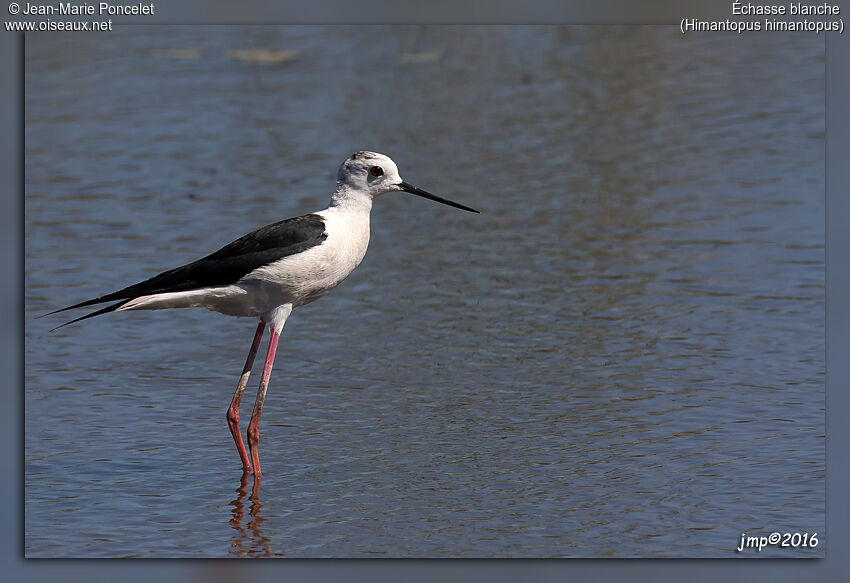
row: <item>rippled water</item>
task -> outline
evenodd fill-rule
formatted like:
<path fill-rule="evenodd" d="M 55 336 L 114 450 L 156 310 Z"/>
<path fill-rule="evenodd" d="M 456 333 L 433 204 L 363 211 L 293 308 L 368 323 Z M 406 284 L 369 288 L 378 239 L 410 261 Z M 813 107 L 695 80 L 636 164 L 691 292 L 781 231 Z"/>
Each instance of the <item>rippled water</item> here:
<path fill-rule="evenodd" d="M 26 39 L 26 555 L 30 557 L 194 556 L 384 557 L 735 556 L 741 533 L 824 532 L 824 39 L 814 35 L 680 35 L 675 27 L 192 27 L 123 27 L 107 35 L 28 35 Z M 224 415 L 256 323 L 195 310 L 117 314 L 47 333 L 64 319 L 35 317 L 197 258 L 257 226 L 326 206 L 340 160 L 358 148 L 387 152 L 410 183 L 483 210 L 478 217 L 412 197 L 388 194 L 375 205 L 371 248 L 359 270 L 327 297 L 294 313 L 284 330 L 262 422 L 263 484 L 257 493 L 244 483 Z M 822 556 L 824 544 L 815 549 L 765 549 L 757 556 Z"/>

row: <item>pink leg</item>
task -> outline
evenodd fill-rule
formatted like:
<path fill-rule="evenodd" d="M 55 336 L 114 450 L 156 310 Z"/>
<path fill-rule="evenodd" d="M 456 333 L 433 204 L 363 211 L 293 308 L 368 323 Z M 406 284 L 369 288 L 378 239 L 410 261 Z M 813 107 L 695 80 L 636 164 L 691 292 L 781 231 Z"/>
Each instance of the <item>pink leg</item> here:
<path fill-rule="evenodd" d="M 272 327 L 270 335 L 270 339 L 268 351 L 251 419 L 247 430 L 248 442 L 254 471 L 255 479 L 261 478 L 261 472 L 258 452 L 259 432 L 259 427 L 262 408 L 265 397 L 274 360 L 279 337 L 279 333 Z"/>
<path fill-rule="evenodd" d="M 265 327 L 265 322 L 260 320 L 241 376 L 236 390 L 230 405 L 227 411 L 227 421 L 242 462 L 243 468 L 243 472 L 247 474 L 251 474 L 251 467 L 248 455 L 240 433 L 239 424 L 239 407 L 242 395 L 249 379 L 254 361 Z"/>

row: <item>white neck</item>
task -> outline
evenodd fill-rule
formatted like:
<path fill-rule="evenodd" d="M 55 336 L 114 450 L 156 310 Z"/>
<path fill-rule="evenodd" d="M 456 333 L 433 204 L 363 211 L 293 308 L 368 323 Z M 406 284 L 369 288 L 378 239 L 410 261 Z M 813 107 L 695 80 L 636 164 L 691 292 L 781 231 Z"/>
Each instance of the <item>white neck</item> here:
<path fill-rule="evenodd" d="M 331 207 L 338 207 L 350 211 L 370 213 L 372 206 L 372 198 L 367 194 L 358 190 L 354 190 L 343 184 L 338 184 L 336 189 L 331 198 Z"/>

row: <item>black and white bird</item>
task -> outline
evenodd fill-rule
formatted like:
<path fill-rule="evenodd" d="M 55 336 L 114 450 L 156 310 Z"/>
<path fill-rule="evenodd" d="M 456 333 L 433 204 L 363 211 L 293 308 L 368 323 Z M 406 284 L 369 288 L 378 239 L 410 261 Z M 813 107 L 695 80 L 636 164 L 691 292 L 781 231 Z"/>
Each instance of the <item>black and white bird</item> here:
<path fill-rule="evenodd" d="M 189 264 L 175 268 L 120 290 L 58 310 L 53 313 L 109 302 L 115 303 L 66 323 L 60 327 L 95 316 L 116 311 L 201 307 L 232 316 L 258 316 L 259 321 L 245 365 L 227 413 L 228 424 L 241 459 L 244 474 L 261 475 L 258 448 L 260 418 L 280 333 L 293 308 L 313 302 L 343 281 L 361 262 L 366 252 L 370 236 L 370 213 L 374 199 L 384 194 L 398 191 L 410 193 L 477 214 L 476 209 L 441 198 L 402 181 L 395 163 L 388 156 L 363 150 L 353 154 L 343 162 L 338 171 L 337 185 L 327 209 L 267 225 L 243 236 L 209 255 Z M 270 328 L 270 339 L 264 367 L 247 434 L 250 458 L 243 442 L 239 427 L 239 406 L 266 325 Z"/>

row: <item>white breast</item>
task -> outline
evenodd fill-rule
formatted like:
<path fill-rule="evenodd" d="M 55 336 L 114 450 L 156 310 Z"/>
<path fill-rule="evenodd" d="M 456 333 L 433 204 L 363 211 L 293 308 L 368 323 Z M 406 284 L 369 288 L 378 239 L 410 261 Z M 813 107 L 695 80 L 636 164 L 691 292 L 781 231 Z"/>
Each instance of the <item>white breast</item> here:
<path fill-rule="evenodd" d="M 369 240 L 369 212 L 353 213 L 348 209 L 343 210 L 336 207 L 332 207 L 318 213 L 324 220 L 327 237 L 323 243 L 298 254 L 284 258 L 249 273 L 237 284 L 247 288 L 252 295 L 256 294 L 259 303 L 274 306 L 290 303 L 295 307 L 309 303 L 321 297 L 340 283 L 359 265 L 365 255 Z"/>

